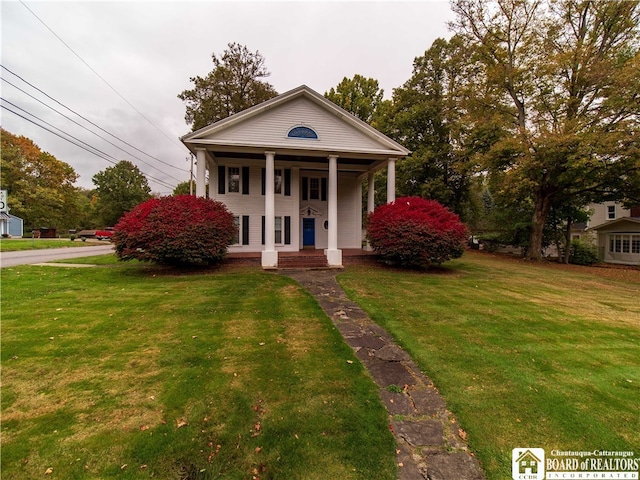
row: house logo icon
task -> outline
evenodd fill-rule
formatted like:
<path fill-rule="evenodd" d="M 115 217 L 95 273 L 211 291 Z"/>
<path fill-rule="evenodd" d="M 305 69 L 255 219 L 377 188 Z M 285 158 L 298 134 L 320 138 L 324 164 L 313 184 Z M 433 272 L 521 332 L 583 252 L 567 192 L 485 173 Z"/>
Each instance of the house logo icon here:
<path fill-rule="evenodd" d="M 515 480 L 544 480 L 545 476 L 544 464 L 545 460 L 545 453 L 543 448 L 515 448 L 512 452 L 512 478 Z"/>

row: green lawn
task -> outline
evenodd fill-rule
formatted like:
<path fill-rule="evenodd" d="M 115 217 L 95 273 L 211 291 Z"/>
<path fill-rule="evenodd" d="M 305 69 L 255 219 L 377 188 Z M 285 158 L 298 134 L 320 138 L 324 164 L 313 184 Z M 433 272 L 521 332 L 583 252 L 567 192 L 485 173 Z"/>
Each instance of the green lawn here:
<path fill-rule="evenodd" d="M 337 278 L 350 297 L 359 302 L 372 318 L 393 334 L 434 382 L 467 432 L 471 448 L 482 462 L 489 480 L 511 479 L 511 450 L 517 447 L 534 447 L 563 450 L 622 450 L 640 453 L 640 270 L 626 275 L 626 280 L 609 279 L 605 270 L 596 268 L 572 271 L 476 253 L 469 253 L 439 269 L 425 273 L 405 272 L 369 267 L 353 267 Z"/>
<path fill-rule="evenodd" d="M 0 239 L 0 252 L 18 251 L 40 249 L 89 246 L 103 245 L 107 245 L 109 242 L 93 240 L 84 241 L 77 239 L 74 242 L 69 239 Z"/>
<path fill-rule="evenodd" d="M 2 270 L 2 479 L 48 478 L 273 479 L 394 479 L 396 474 L 394 441 L 376 388 L 328 318 L 309 295 L 288 278 L 251 269 L 224 269 L 207 273 L 183 274 L 138 264 L 110 266 L 115 257 L 106 256 L 99 267 L 88 269 L 25 266 Z"/>

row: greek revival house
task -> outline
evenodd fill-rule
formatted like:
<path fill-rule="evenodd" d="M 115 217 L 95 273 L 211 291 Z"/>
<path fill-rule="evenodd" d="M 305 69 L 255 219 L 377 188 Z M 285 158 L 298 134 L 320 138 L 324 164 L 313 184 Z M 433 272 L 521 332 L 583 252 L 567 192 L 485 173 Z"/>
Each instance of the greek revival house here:
<path fill-rule="evenodd" d="M 374 209 L 373 174 L 382 168 L 387 170 L 387 200 L 395 200 L 395 164 L 410 151 L 304 85 L 182 137 L 182 141 L 197 157 L 196 194 L 220 201 L 233 213 L 239 231 L 229 252 L 261 252 L 263 268 L 277 268 L 279 252 L 296 252 L 303 249 L 323 249 L 329 266 L 342 266 L 342 249 L 362 248 L 363 236 L 362 184 L 365 179 L 368 185 L 367 210 Z"/>

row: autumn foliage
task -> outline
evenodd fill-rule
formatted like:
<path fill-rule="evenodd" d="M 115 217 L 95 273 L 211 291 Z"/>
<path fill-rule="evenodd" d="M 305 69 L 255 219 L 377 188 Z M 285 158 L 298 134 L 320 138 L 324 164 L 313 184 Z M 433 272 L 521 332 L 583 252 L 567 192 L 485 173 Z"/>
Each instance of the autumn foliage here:
<path fill-rule="evenodd" d="M 424 267 L 434 264 L 439 264 L 462 255 L 467 235 L 467 229 L 458 216 L 437 202 L 416 197 L 402 197 L 392 203 L 379 206 L 368 216 L 367 236 L 373 249 L 382 255 L 384 259 L 400 266 L 413 267 Z"/>
<path fill-rule="evenodd" d="M 116 225 L 113 239 L 117 256 L 121 260 L 136 259 L 160 264 L 179 265 L 209 265 L 219 263 L 224 257 L 234 235 L 235 229 L 232 215 L 222 203 L 207 199 L 184 195 L 151 199 L 139 205 L 122 217 Z"/>

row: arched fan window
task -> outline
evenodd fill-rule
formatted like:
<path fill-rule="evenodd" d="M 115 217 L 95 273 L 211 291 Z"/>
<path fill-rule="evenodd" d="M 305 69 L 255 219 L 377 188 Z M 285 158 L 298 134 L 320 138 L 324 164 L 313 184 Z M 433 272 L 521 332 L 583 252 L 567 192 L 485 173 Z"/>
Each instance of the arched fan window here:
<path fill-rule="evenodd" d="M 298 126 L 291 128 L 287 134 L 288 138 L 314 139 L 318 139 L 317 133 L 312 129 L 308 127 L 304 126 Z"/>

